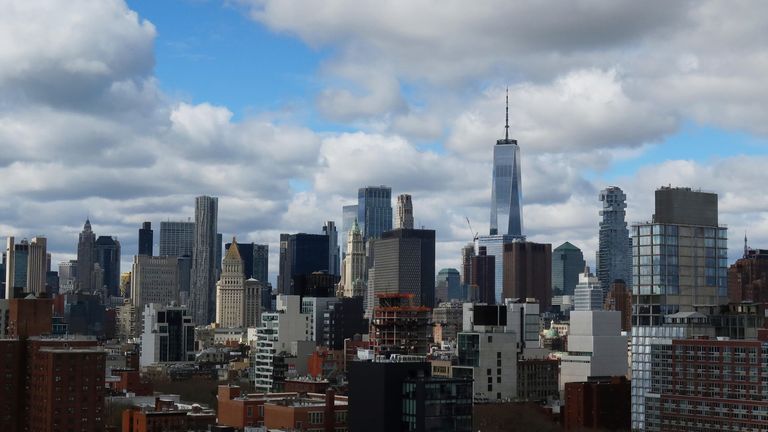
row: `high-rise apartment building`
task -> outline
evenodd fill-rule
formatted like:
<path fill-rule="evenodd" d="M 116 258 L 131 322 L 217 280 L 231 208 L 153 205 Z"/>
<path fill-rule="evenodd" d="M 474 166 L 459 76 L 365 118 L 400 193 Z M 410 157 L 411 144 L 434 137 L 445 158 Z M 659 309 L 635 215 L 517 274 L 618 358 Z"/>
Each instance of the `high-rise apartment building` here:
<path fill-rule="evenodd" d="M 508 94 L 507 96 L 507 118 L 505 126 L 505 138 L 497 141 L 494 147 L 491 208 L 490 219 L 490 235 L 501 235 L 522 236 L 522 197 L 520 159 L 520 151 L 516 140 L 509 138 L 508 105 Z"/>
<path fill-rule="evenodd" d="M 573 295 L 577 283 L 579 279 L 579 274 L 583 271 L 586 264 L 581 250 L 569 242 L 565 242 L 553 250 L 552 257 L 552 287 L 553 295 Z"/>
<path fill-rule="evenodd" d="M 240 328 L 244 326 L 245 308 L 245 279 L 243 269 L 243 261 L 239 253 L 238 244 L 234 238 L 222 263 L 222 272 L 216 288 L 216 323 L 225 328 Z"/>
<path fill-rule="evenodd" d="M 83 229 L 79 236 L 77 252 L 77 289 L 82 292 L 89 293 L 93 292 L 97 288 L 101 288 L 93 286 L 93 272 L 96 261 L 96 237 L 92 230 L 91 224 L 89 219 L 87 219 Z"/>
<path fill-rule="evenodd" d="M 597 254 L 597 275 L 603 292 L 607 293 L 611 284 L 616 280 L 622 280 L 631 288 L 631 245 L 626 219 L 626 195 L 619 187 L 611 186 L 601 191 L 599 197 L 602 203 L 601 218 L 599 232 L 599 248 Z"/>
<path fill-rule="evenodd" d="M 322 229 L 322 233 L 328 237 L 329 250 L 328 254 L 329 258 L 329 262 L 327 271 L 331 275 L 336 276 L 340 276 L 340 250 L 338 242 L 338 234 L 335 223 L 334 221 L 327 221 Z"/>
<path fill-rule="evenodd" d="M 381 237 L 382 233 L 392 230 L 392 224 L 393 220 L 391 198 L 391 188 L 383 185 L 381 186 L 370 186 L 358 189 L 358 223 L 363 233 L 364 240 L 375 239 Z"/>
<path fill-rule="evenodd" d="M 46 275 L 48 266 L 47 239 L 44 237 L 34 237 L 29 243 L 29 253 L 28 257 L 26 291 L 33 294 L 38 295 L 46 292 Z"/>
<path fill-rule="evenodd" d="M 200 196 L 195 199 L 195 232 L 192 255 L 193 259 L 191 275 L 190 312 L 196 325 L 207 325 L 215 319 L 215 296 L 218 264 L 216 262 L 217 253 L 221 246 L 217 247 L 217 227 L 218 197 Z"/>
<path fill-rule="evenodd" d="M 342 250 L 341 249 L 342 259 L 349 252 L 345 249 L 348 242 L 347 236 L 352 227 L 353 223 L 358 220 L 358 205 L 347 205 L 342 207 L 342 228 L 340 242 Z"/>
<path fill-rule="evenodd" d="M 435 230 L 407 229 L 397 229 L 383 233 L 381 238 L 374 242 L 374 258 L 375 280 L 373 285 L 374 295 L 385 294 L 410 294 L 415 296 L 416 304 L 430 308 L 434 307 L 435 295 Z"/>
<path fill-rule="evenodd" d="M 655 212 L 651 221 L 632 226 L 632 362 L 632 430 L 645 430 L 648 423 L 646 416 L 646 396 L 653 391 L 650 377 L 651 363 L 648 355 L 651 343 L 660 343 L 676 338 L 692 337 L 704 333 L 714 333 L 706 316 L 718 313 L 722 304 L 727 304 L 727 227 L 719 227 L 717 195 L 685 188 L 663 187 L 655 191 Z"/>
<path fill-rule="evenodd" d="M 524 241 L 516 241 L 504 245 L 503 274 L 503 295 L 505 299 L 520 299 L 535 298 L 539 303 L 542 310 L 547 311 L 551 304 L 552 293 L 551 288 L 551 245 Z"/>
<path fill-rule="evenodd" d="M 192 256 L 195 236 L 195 222 L 173 221 L 164 221 L 160 223 L 160 231 L 159 256 Z"/>
<path fill-rule="evenodd" d="M 139 255 L 153 256 L 153 231 L 151 227 L 151 222 L 146 221 L 142 223 L 142 228 L 139 229 L 138 252 Z"/>
<path fill-rule="evenodd" d="M 109 296 L 119 296 L 120 261 L 120 256 L 121 250 L 119 241 L 110 236 L 99 236 L 96 241 L 95 246 L 95 260 L 103 272 L 103 278 L 102 282 L 98 288 L 104 287 Z"/>
<path fill-rule="evenodd" d="M 395 220 L 395 228 L 414 229 L 414 220 L 412 198 L 410 194 L 401 194 L 397 196 Z"/>
<path fill-rule="evenodd" d="M 342 278 L 340 284 L 340 288 L 341 294 L 345 297 L 364 297 L 367 288 L 366 273 L 367 268 L 366 264 L 365 245 L 362 238 L 362 234 L 356 220 L 355 220 L 348 234 L 348 245 L 346 246 L 347 254 L 344 259 L 342 266 Z"/>
<path fill-rule="evenodd" d="M 731 303 L 751 302 L 760 303 L 768 303 L 768 250 L 762 249 L 750 249 L 745 245 L 745 252 L 743 257 L 739 259 L 732 265 L 728 268 L 728 296 Z"/>

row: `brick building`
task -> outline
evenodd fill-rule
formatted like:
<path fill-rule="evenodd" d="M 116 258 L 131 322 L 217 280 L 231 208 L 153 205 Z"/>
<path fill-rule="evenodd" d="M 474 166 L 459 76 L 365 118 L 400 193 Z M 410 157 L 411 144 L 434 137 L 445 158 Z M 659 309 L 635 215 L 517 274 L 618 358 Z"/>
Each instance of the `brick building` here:
<path fill-rule="evenodd" d="M 610 289 L 606 295 L 604 302 L 603 309 L 606 310 L 621 311 L 621 331 L 631 331 L 632 307 L 632 298 L 631 293 L 624 282 L 620 280 L 617 280 L 610 284 Z"/>
<path fill-rule="evenodd" d="M 210 427 L 216 424 L 216 415 L 213 411 L 204 409 L 198 405 L 193 405 L 189 407 L 182 407 L 169 400 L 156 398 L 154 406 L 135 406 L 123 411 L 122 416 L 122 432 L 208 432 Z"/>
<path fill-rule="evenodd" d="M 551 285 L 551 272 L 552 252 L 551 244 L 536 243 L 527 241 L 519 241 L 503 245 L 503 269 L 496 269 L 503 274 L 503 299 L 517 299 L 535 298 L 539 303 L 542 311 L 547 312 L 551 305 L 552 294 Z"/>
<path fill-rule="evenodd" d="M 745 255 L 728 268 L 728 292 L 729 302 L 734 303 L 748 302 L 763 303 L 768 303 L 768 250 L 762 249 L 757 250 L 745 248 Z"/>
<path fill-rule="evenodd" d="M 151 396 L 153 393 L 153 388 L 151 382 L 143 378 L 138 370 L 128 369 L 123 370 L 113 370 L 112 375 L 119 377 L 119 381 L 116 382 L 113 387 L 116 392 L 123 393 L 133 393 L 137 396 Z"/>
<path fill-rule="evenodd" d="M 313 431 L 334 432 L 347 427 L 348 402 L 346 397 L 336 396 L 333 390 L 329 390 L 324 394 L 308 393 L 302 396 L 271 401 L 264 404 L 264 427 L 300 431 Z"/>
<path fill-rule="evenodd" d="M 619 377 L 589 377 L 588 382 L 570 382 L 565 384 L 565 404 L 564 427 L 566 431 L 589 429 L 620 430 L 629 430 L 631 425 L 630 406 L 631 384 L 624 376 Z"/>
<path fill-rule="evenodd" d="M 15 432 L 21 430 L 22 420 L 20 414 L 23 408 L 23 375 L 22 362 L 24 353 L 22 341 L 15 339 L 0 339 L 0 423 L 6 431 Z"/>

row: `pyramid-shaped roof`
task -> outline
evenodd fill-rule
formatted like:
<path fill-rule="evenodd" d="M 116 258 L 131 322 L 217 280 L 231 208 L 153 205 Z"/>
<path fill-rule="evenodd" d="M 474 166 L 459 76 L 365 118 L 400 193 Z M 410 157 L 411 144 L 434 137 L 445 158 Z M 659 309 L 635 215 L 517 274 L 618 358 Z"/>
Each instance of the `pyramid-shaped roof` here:
<path fill-rule="evenodd" d="M 571 243 L 567 241 L 556 248 L 555 249 L 556 251 L 567 250 L 580 250 L 579 248 L 575 246 Z"/>
<path fill-rule="evenodd" d="M 232 260 L 233 259 L 238 260 L 242 260 L 235 237 L 233 237 L 232 242 L 228 250 L 224 259 Z"/>

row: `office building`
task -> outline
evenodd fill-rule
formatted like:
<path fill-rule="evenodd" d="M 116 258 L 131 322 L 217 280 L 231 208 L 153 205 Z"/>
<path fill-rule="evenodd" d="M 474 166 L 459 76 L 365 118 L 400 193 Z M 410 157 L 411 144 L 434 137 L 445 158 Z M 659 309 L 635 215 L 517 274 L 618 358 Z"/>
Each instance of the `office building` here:
<path fill-rule="evenodd" d="M 768 343 L 757 340 L 709 340 L 699 338 L 673 340 L 668 344 L 655 344 L 651 346 L 651 391 L 646 398 L 645 431 L 698 432 L 719 430 L 728 431 L 755 431 L 768 429 L 768 375 Z"/>
<path fill-rule="evenodd" d="M 414 358 L 376 360 L 350 362 L 349 381 L 349 419 L 348 428 L 350 432 L 361 431 L 379 432 L 399 430 L 412 431 L 443 431 L 470 432 L 472 428 L 472 385 L 470 379 L 430 376 L 430 363 Z"/>
<path fill-rule="evenodd" d="M 619 311 L 621 314 L 621 327 L 622 331 L 631 331 L 632 323 L 632 296 L 630 291 L 624 282 L 620 281 L 616 281 L 610 285 L 611 287 L 604 301 L 603 309 L 606 310 Z"/>
<path fill-rule="evenodd" d="M 142 367 L 160 363 L 194 362 L 196 353 L 195 344 L 195 326 L 186 306 L 161 306 L 150 302 L 143 308 L 143 330 L 141 340 L 141 352 L 140 363 Z"/>
<path fill-rule="evenodd" d="M 507 235 L 493 235 L 489 236 L 479 236 L 475 241 L 476 251 L 479 253 L 481 247 L 485 247 L 487 256 L 493 256 L 495 259 L 494 270 L 495 268 L 494 279 L 494 295 L 496 304 L 501 304 L 505 298 L 504 289 L 504 273 L 505 263 L 504 246 L 519 241 L 524 241 L 524 237 L 511 236 Z"/>
<path fill-rule="evenodd" d="M 460 275 L 458 270 L 453 268 L 444 268 L 438 272 L 435 283 L 435 304 L 456 299 L 463 299 L 461 288 Z"/>
<path fill-rule="evenodd" d="M 160 233 L 159 256 L 192 256 L 195 236 L 195 222 L 187 221 L 164 221 L 160 223 Z"/>
<path fill-rule="evenodd" d="M 299 233 L 297 234 L 281 234 L 280 251 L 280 266 L 278 278 L 278 293 L 288 295 L 300 295 L 303 287 L 299 286 L 301 281 L 306 281 L 313 272 L 328 272 L 329 258 L 329 237 L 321 234 L 311 234 Z"/>
<path fill-rule="evenodd" d="M 363 234 L 364 241 L 381 237 L 382 233 L 392 230 L 393 217 L 391 199 L 391 187 L 383 186 L 370 186 L 358 189 L 358 222 Z"/>
<path fill-rule="evenodd" d="M 413 207 L 411 195 L 407 194 L 401 194 L 397 196 L 395 220 L 395 224 L 394 228 L 409 229 L 414 229 L 414 222 Z"/>
<path fill-rule="evenodd" d="M 269 246 L 266 244 L 253 244 L 253 272 L 251 277 L 265 283 L 265 284 L 269 282 L 268 268 L 269 254 Z"/>
<path fill-rule="evenodd" d="M 532 358 L 530 359 L 519 359 L 517 363 L 517 384 L 518 392 L 517 397 L 518 401 L 542 402 L 543 401 L 555 400 L 560 398 L 559 387 L 560 362 L 556 359 L 544 358 Z"/>
<path fill-rule="evenodd" d="M 367 289 L 367 283 L 366 279 L 367 267 L 365 252 L 365 245 L 363 241 L 362 234 L 355 219 L 347 236 L 348 242 L 346 249 L 347 253 L 342 264 L 342 276 L 339 289 L 340 293 L 345 297 L 363 297 Z"/>
<path fill-rule="evenodd" d="M 26 239 L 16 245 L 14 236 L 7 237 L 7 245 L 5 255 L 5 277 L 6 299 L 11 299 L 16 297 L 18 292 L 20 297 L 26 288 L 27 278 L 27 271 L 29 247 Z"/>
<path fill-rule="evenodd" d="M 503 276 L 503 298 L 517 299 L 535 298 L 539 303 L 543 311 L 549 311 L 552 296 L 551 285 L 551 268 L 552 256 L 550 244 L 543 244 L 526 241 L 516 241 L 503 246 L 504 259 Z"/>
<path fill-rule="evenodd" d="M 243 270 L 243 261 L 239 253 L 239 247 L 234 237 L 231 246 L 227 251 L 222 263 L 222 272 L 216 287 L 216 323 L 220 326 L 226 328 L 243 328 L 245 319 L 245 278 Z"/>
<path fill-rule="evenodd" d="M 342 260 L 348 252 L 346 249 L 348 241 L 347 235 L 352 228 L 353 224 L 358 220 L 358 205 L 348 205 L 342 207 L 342 229 L 340 241 L 341 246 L 342 250 Z"/>
<path fill-rule="evenodd" d="M 574 310 L 579 311 L 602 310 L 604 302 L 604 294 L 602 289 L 599 284 L 599 280 L 590 271 L 585 265 L 584 272 L 578 275 L 578 283 L 575 288 L 573 295 L 573 300 Z"/>
<path fill-rule="evenodd" d="M 600 212 L 601 220 L 599 226 L 599 244 L 596 263 L 597 275 L 604 293 L 608 291 L 610 284 L 617 280 L 622 280 L 631 288 L 631 264 L 630 260 L 632 255 L 630 239 L 626 219 L 626 194 L 618 187 L 612 186 L 600 191 L 599 198 L 603 206 Z"/>
<path fill-rule="evenodd" d="M 465 303 L 463 314 L 463 330 L 457 334 L 458 361 L 453 370 L 453 377 L 469 378 L 473 380 L 473 396 L 476 401 L 499 401 L 517 398 L 517 370 L 519 334 L 514 333 L 508 326 L 508 314 L 507 305 L 488 305 Z"/>
<path fill-rule="evenodd" d="M 190 301 L 190 313 L 195 323 L 199 325 L 205 325 L 215 320 L 215 303 L 217 272 L 219 265 L 216 260 L 221 244 L 218 240 L 217 229 L 218 197 L 200 196 L 195 199 L 195 225 L 192 258 Z"/>
<path fill-rule="evenodd" d="M 177 259 L 171 256 L 163 256 L 157 257 L 142 255 L 136 255 L 133 260 L 130 283 L 131 303 L 139 314 L 143 313 L 145 306 L 151 303 L 163 306 L 179 302 L 179 273 Z"/>
<path fill-rule="evenodd" d="M 377 294 L 378 304 L 373 308 L 369 336 L 372 348 L 377 355 L 403 354 L 412 355 L 426 355 L 431 341 L 431 329 L 429 324 L 431 316 L 431 308 L 417 305 L 414 294 L 393 293 L 395 294 Z"/>
<path fill-rule="evenodd" d="M 98 288 L 105 288 L 108 295 L 116 297 L 119 296 L 120 258 L 121 249 L 119 241 L 110 236 L 99 236 L 96 241 L 95 246 L 95 261 L 99 266 L 102 271 L 102 281 Z"/>
<path fill-rule="evenodd" d="M 142 228 L 139 229 L 138 250 L 138 254 L 141 255 L 153 256 L 153 231 L 151 227 L 151 222 L 147 221 L 142 223 Z"/>
<path fill-rule="evenodd" d="M 745 251 L 744 255 L 729 267 L 727 280 L 728 282 L 728 298 L 731 303 L 751 302 L 760 303 L 768 303 L 768 250 L 762 249 L 751 249 L 746 246 L 746 236 L 745 238 Z"/>
<path fill-rule="evenodd" d="M 49 267 L 49 257 L 47 253 L 47 239 L 44 237 L 35 237 L 29 242 L 28 253 L 27 272 L 26 291 L 33 294 L 38 295 L 46 293 L 47 277 L 47 271 Z"/>
<path fill-rule="evenodd" d="M 472 278 L 471 271 L 471 259 L 475 254 L 475 246 L 474 242 L 471 242 L 462 247 L 461 254 L 462 259 L 461 280 L 463 299 L 472 301 L 472 297 L 470 295 L 470 286 Z"/>
<path fill-rule="evenodd" d="M 584 269 L 586 264 L 581 250 L 569 242 L 565 242 L 553 250 L 552 255 L 552 289 L 553 295 L 573 295 L 575 287 L 579 280 L 579 275 Z"/>
<path fill-rule="evenodd" d="M 587 380 L 582 382 L 571 382 L 565 385 L 564 408 L 564 427 L 565 431 L 600 430 L 629 430 L 630 426 L 629 406 L 630 398 L 630 382 L 623 376 L 618 377 L 591 377 Z"/>
<path fill-rule="evenodd" d="M 90 221 L 87 218 L 83 229 L 79 235 L 77 254 L 77 290 L 82 292 L 89 293 L 100 287 L 94 286 L 93 279 L 94 264 L 96 263 L 96 237 L 92 230 Z"/>
<path fill-rule="evenodd" d="M 340 268 L 340 250 L 338 242 L 338 234 L 335 223 L 334 221 L 327 221 L 322 229 L 322 233 L 328 237 L 329 252 L 328 250 L 329 261 L 327 269 L 327 272 L 332 275 L 338 277 L 341 275 Z"/>
<path fill-rule="evenodd" d="M 268 289 L 267 285 L 263 282 L 253 278 L 245 280 L 244 307 L 244 318 L 243 327 L 258 327 L 261 323 L 262 302 L 263 291 Z"/>
<path fill-rule="evenodd" d="M 589 377 L 598 376 L 626 376 L 628 372 L 627 350 L 628 338 L 621 333 L 621 313 L 614 311 L 596 311 L 573 311 L 570 315 L 570 326 L 568 334 L 568 352 L 561 357 L 561 366 L 560 389 L 563 390 L 566 383 L 587 381 Z"/>
<path fill-rule="evenodd" d="M 77 277 L 77 260 L 61 261 L 58 266 L 59 274 L 59 279 L 60 293 L 64 293 L 74 291 Z"/>
<path fill-rule="evenodd" d="M 434 307 L 435 269 L 435 230 L 407 229 L 397 229 L 390 231 L 384 232 L 381 238 L 374 242 L 373 249 L 375 277 L 374 283 L 371 287 L 374 291 L 374 295 L 399 293 L 413 295 L 417 304 L 431 308 Z"/>
<path fill-rule="evenodd" d="M 495 292 L 496 274 L 496 257 L 487 255 L 487 250 L 486 246 L 479 246 L 478 255 L 470 257 L 470 275 L 471 273 L 470 285 L 476 289 L 476 300 L 481 303 L 490 304 L 497 304 L 497 297 Z M 501 267 L 498 272 L 501 273 Z"/>
<path fill-rule="evenodd" d="M 508 99 L 507 102 L 507 121 L 505 127 L 505 138 L 497 140 L 493 153 L 492 198 L 491 197 L 490 236 L 499 235 L 522 236 L 522 195 L 520 161 L 520 151 L 516 140 L 509 138 L 508 109 Z"/>

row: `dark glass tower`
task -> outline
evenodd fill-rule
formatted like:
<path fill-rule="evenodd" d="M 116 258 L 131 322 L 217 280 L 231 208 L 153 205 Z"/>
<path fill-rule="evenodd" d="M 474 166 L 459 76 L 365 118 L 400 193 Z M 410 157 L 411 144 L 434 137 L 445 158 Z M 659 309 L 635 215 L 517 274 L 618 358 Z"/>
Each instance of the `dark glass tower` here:
<path fill-rule="evenodd" d="M 198 196 L 195 202 L 195 215 L 194 238 L 192 257 L 190 304 L 191 314 L 196 325 L 207 325 L 215 319 L 215 291 L 217 269 L 218 265 L 216 261 L 221 246 L 218 242 L 217 225 L 218 198 L 209 196 Z"/>
<path fill-rule="evenodd" d="M 151 228 L 151 222 L 143 222 L 142 227 L 139 231 L 138 254 L 139 255 L 153 256 L 153 231 Z"/>
<path fill-rule="evenodd" d="M 565 242 L 553 250 L 552 257 L 552 287 L 553 295 L 573 295 L 575 288 L 579 281 L 579 274 L 583 272 L 586 264 L 581 250 L 569 242 Z"/>
<path fill-rule="evenodd" d="M 505 138 L 498 140 L 494 148 L 491 213 L 490 218 L 490 235 L 504 234 L 514 236 L 522 236 L 521 183 L 520 158 L 519 147 L 516 140 L 509 138 L 508 105 L 508 94 L 507 97 L 507 119 L 505 127 Z"/>
<path fill-rule="evenodd" d="M 383 232 L 392 230 L 393 217 L 393 213 L 391 201 L 391 187 L 383 186 L 371 186 L 359 189 L 358 194 L 358 223 L 362 231 L 364 240 L 380 238 Z"/>

